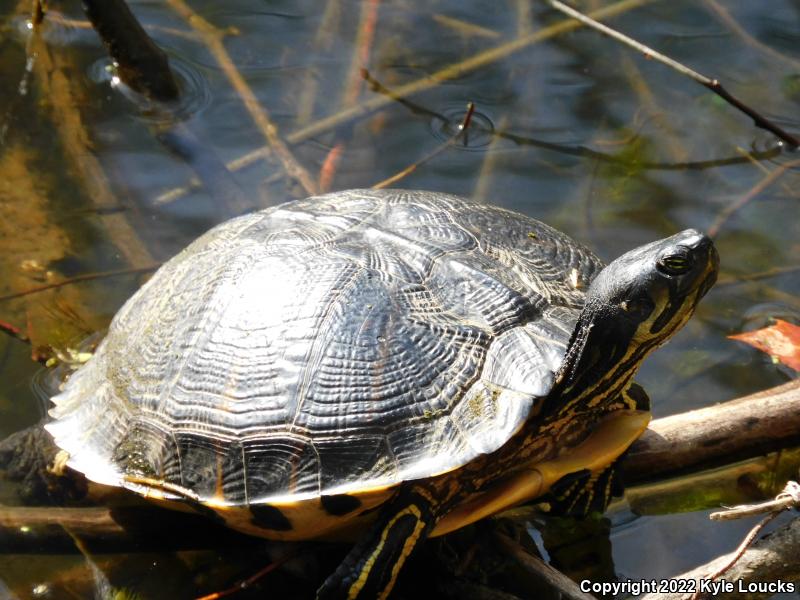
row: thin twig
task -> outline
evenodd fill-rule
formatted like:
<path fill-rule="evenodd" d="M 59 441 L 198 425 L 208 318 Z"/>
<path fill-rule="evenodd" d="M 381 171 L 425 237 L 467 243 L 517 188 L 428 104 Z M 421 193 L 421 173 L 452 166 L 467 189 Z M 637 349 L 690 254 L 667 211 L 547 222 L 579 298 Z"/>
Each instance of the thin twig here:
<path fill-rule="evenodd" d="M 267 159 L 273 154 L 269 146 L 264 146 L 248 153 L 238 158 L 225 163 L 226 169 L 230 172 L 236 172 L 245 168 L 263 159 Z M 173 202 L 184 196 L 194 190 L 199 189 L 202 185 L 201 180 L 197 177 L 192 177 L 186 185 L 175 187 L 163 192 L 152 201 L 154 205 L 161 205 Z M 269 180 L 276 178 L 281 174 L 276 172 Z"/>
<path fill-rule="evenodd" d="M 800 484 L 794 481 L 789 481 L 781 492 L 774 499 L 761 503 L 735 506 L 722 511 L 715 512 L 710 514 L 709 518 L 713 520 L 734 520 L 768 512 L 780 512 L 792 508 L 800 508 Z"/>
<path fill-rule="evenodd" d="M 412 173 L 419 167 L 444 151 L 465 135 L 470 125 L 475 108 L 474 103 L 470 102 L 467 108 L 467 112 L 458 127 L 457 132 L 446 141 L 417 161 L 407 167 L 398 173 L 377 183 L 372 186 L 373 189 L 379 189 L 388 187 Z"/>
<path fill-rule="evenodd" d="M 735 202 L 725 207 L 719 214 L 713 223 L 708 229 L 708 234 L 713 237 L 717 235 L 722 227 L 730 218 L 734 214 L 741 209 L 750 201 L 773 183 L 788 170 L 800 166 L 800 158 L 792 161 L 779 165 Z"/>
<path fill-rule="evenodd" d="M 586 146 L 571 146 L 519 135 L 499 127 L 495 130 L 481 129 L 487 135 L 508 140 L 518 145 L 539 148 L 567 155 L 590 158 L 613 164 L 625 164 L 628 159 L 598 151 Z M 767 160 L 779 156 L 782 152 L 781 146 L 777 146 L 760 152 L 752 152 L 745 156 L 740 153 L 735 156 L 699 161 L 671 162 L 661 162 L 642 160 L 637 160 L 637 166 L 643 169 L 673 171 L 702 170 L 746 163 L 756 160 Z M 402 96 L 398 90 L 386 87 L 365 70 L 362 77 L 370 83 L 372 90 L 382 94 L 405 107 L 413 113 L 430 116 L 444 122 L 449 121 L 446 116 Z M 622 141 L 614 141 L 617 145 L 630 143 L 637 135 L 633 135 Z M 481 126 L 475 124 L 474 129 Z"/>
<path fill-rule="evenodd" d="M 731 557 L 730 559 L 717 570 L 708 576 L 708 580 L 712 581 L 730 570 L 741 558 L 754 541 L 763 528 L 780 514 L 780 512 L 774 512 L 766 517 L 750 530 Z M 698 600 L 703 594 L 703 587 L 697 587 L 696 591 L 691 595 L 691 600 Z"/>
<path fill-rule="evenodd" d="M 496 39 L 500 37 L 500 33 L 491 29 L 469 22 L 446 15 L 442 14 L 433 14 L 431 18 L 440 25 L 448 28 L 465 37 L 478 37 L 492 39 Z"/>
<path fill-rule="evenodd" d="M 4 295 L 0 295 L 0 302 L 30 295 L 65 286 L 87 281 L 107 278 L 125 275 L 136 274 L 154 271 L 159 268 L 160 264 L 148 265 L 150 266 L 123 269 L 79 275 L 65 280 L 31 288 L 25 290 Z"/>
<path fill-rule="evenodd" d="M 715 93 L 736 108 L 753 119 L 755 125 L 772 133 L 785 142 L 795 148 L 800 147 L 800 139 L 787 132 L 750 107 L 746 105 L 729 93 L 717 79 L 713 79 L 701 74 L 665 55 L 631 38 L 564 4 L 558 0 L 546 0 L 551 7 L 612 38 L 641 52 L 647 57 L 655 60 L 694 80 Z"/>
<path fill-rule="evenodd" d="M 259 102 L 256 96 L 233 62 L 223 43 L 225 32 L 215 27 L 198 14 L 182 0 L 168 0 L 168 4 L 194 28 L 202 37 L 209 50 L 240 97 L 251 117 L 279 159 L 289 176 L 298 181 L 308 195 L 314 195 L 317 190 L 316 185 L 308 172 L 297 160 L 279 134 L 267 111 Z"/>
<path fill-rule="evenodd" d="M 327 0 L 324 11 L 319 18 L 319 24 L 310 47 L 303 52 L 308 56 L 325 56 L 330 54 L 334 43 L 338 39 L 339 27 L 341 20 L 341 0 Z M 318 94 L 320 75 L 324 70 L 314 64 L 314 67 L 306 70 L 300 92 L 296 94 L 297 99 L 295 113 L 295 126 L 303 126 L 307 124 L 313 115 L 315 106 L 320 94 Z"/>

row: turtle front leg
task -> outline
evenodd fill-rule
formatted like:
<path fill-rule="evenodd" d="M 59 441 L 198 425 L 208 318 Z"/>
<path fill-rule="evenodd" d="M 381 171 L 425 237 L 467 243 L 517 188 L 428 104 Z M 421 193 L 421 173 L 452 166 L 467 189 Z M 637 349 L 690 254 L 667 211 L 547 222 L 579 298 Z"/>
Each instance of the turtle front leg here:
<path fill-rule="evenodd" d="M 317 592 L 317 600 L 387 599 L 405 561 L 417 545 L 427 537 L 436 522 L 435 512 L 428 495 L 424 490 L 412 488 L 401 493 L 385 507 L 378 520 L 349 553 L 339 567 L 323 584 Z"/>

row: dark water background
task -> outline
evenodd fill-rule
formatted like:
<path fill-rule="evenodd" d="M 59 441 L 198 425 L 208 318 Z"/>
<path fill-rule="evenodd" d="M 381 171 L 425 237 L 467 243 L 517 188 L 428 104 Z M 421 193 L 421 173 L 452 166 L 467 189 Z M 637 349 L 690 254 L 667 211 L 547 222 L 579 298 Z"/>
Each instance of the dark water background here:
<path fill-rule="evenodd" d="M 478 111 L 466 145 L 450 146 L 397 183 L 398 187 L 438 190 L 471 196 L 534 216 L 572 235 L 608 260 L 634 246 L 688 227 L 713 230 L 722 261 L 721 278 L 687 327 L 645 363 L 638 378 L 651 395 L 656 417 L 709 405 L 784 382 L 792 373 L 726 335 L 767 325 L 775 317 L 800 322 L 800 154 L 779 149 L 776 139 L 698 84 L 595 33 L 581 29 L 534 43 L 408 96 L 411 105 L 388 99 L 375 111 L 332 126 L 321 120 L 387 96 L 365 84 L 358 70 L 365 66 L 373 79 L 392 91 L 564 19 L 539 2 L 442 0 L 429 2 L 385 1 L 378 4 L 369 54 L 358 54 L 370 3 L 346 0 L 194 2 L 193 9 L 221 32 L 230 59 L 314 182 L 333 148 L 341 156 L 329 188 L 370 187 L 436 150 L 453 132 L 470 101 Z M 146 266 L 167 259 L 190 240 L 232 212 L 217 200 L 232 188 L 223 178 L 170 200 L 169 191 L 186 185 L 195 174 L 189 164 L 158 141 L 170 120 L 110 84 L 109 60 L 94 31 L 62 19 L 84 19 L 77 2 L 52 2 L 53 18 L 40 35 L 73 95 L 57 100 L 58 77 L 43 75 L 41 50 L 35 59 L 27 21 L 13 2 L 0 1 L 0 210 L 0 296 L 71 277 Z M 686 1 L 635 4 L 608 23 L 723 83 L 737 96 L 797 135 L 800 131 L 800 5 L 790 0 Z M 176 110 L 193 141 L 189 150 L 209 173 L 215 160 L 227 163 L 265 146 L 265 140 L 208 45 L 166 1 L 138 1 L 129 4 L 173 62 L 185 94 Z M 611 554 L 617 574 L 635 579 L 670 576 L 735 547 L 750 522 L 712 526 L 704 511 L 636 518 L 623 508 L 612 514 Z M 96 278 L 35 295 L 0 301 L 0 320 L 30 329 L 33 342 L 65 348 L 90 332 L 100 330 L 147 275 L 131 274 Z M 27 346 L 5 336 L 0 339 L 0 437 L 38 421 L 45 408 L 34 390 L 38 368 Z M 251 208 L 265 207 L 307 194 L 273 157 L 232 172 Z M 83 559 L 25 555 L 0 558 L 0 579 L 20 597 L 37 597 L 33 587 Z M 108 197 L 99 198 L 96 178 L 86 176 L 87 155 L 107 181 Z M 83 129 L 68 129 L 70 114 L 79 114 Z M 587 2 L 581 7 L 588 11 L 604 3 Z"/>

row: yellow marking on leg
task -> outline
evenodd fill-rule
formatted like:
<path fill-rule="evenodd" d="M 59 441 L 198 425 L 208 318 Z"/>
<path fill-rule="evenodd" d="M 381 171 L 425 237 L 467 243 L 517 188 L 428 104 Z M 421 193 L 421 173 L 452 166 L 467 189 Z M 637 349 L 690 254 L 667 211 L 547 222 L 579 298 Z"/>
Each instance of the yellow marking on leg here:
<path fill-rule="evenodd" d="M 348 599 L 352 600 L 356 599 L 363 588 L 375 563 L 383 549 L 390 531 L 396 522 L 401 518 L 409 514 L 414 515 L 418 521 L 413 532 L 406 540 L 400 558 L 393 567 L 391 579 L 379 598 L 386 598 L 391 590 L 404 560 L 408 555 L 416 542 L 425 526 L 421 519 L 421 510 L 413 504 L 406 507 L 395 515 L 382 530 L 381 537 L 377 547 L 365 562 L 357 580 L 351 585 L 348 591 Z"/>
<path fill-rule="evenodd" d="M 398 559 L 393 566 L 390 580 L 379 596 L 379 600 L 385 600 L 389 595 L 394 585 L 398 575 L 405 561 L 413 550 L 426 525 L 419 518 L 411 535 L 407 537 L 400 555 Z"/>

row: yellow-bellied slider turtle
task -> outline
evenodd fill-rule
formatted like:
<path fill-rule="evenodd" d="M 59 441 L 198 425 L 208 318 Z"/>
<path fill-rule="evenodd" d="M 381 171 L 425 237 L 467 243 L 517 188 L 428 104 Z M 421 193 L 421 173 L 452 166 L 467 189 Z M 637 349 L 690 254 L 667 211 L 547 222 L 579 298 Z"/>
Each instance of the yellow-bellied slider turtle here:
<path fill-rule="evenodd" d="M 712 242 L 693 229 L 630 251 L 604 268 L 597 256 L 558 231 L 522 215 L 441 193 L 393 190 L 355 190 L 295 201 L 228 221 L 211 230 L 163 266 L 120 310 L 93 358 L 55 395 L 49 432 L 69 457 L 68 465 L 97 482 L 129 489 L 160 501 L 210 508 L 234 528 L 269 538 L 289 540 L 359 536 L 360 541 L 319 591 L 322 598 L 387 596 L 406 557 L 422 539 L 449 531 L 553 489 L 555 506 L 579 512 L 606 507 L 615 460 L 645 428 L 649 418 L 647 395 L 632 379 L 643 358 L 682 326 L 715 280 L 719 261 Z"/>

